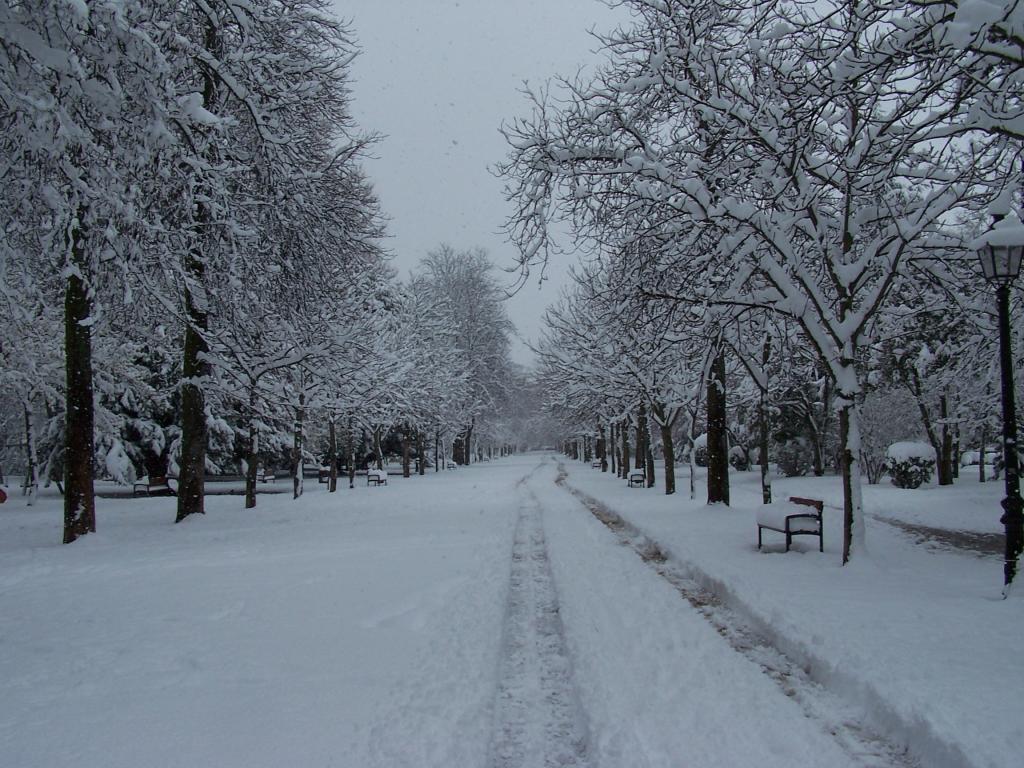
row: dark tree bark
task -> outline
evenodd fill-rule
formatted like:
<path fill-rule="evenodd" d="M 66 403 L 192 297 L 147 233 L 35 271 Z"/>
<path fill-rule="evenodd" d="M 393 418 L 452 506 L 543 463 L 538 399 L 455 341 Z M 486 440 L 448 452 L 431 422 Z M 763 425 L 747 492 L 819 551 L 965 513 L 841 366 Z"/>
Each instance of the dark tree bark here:
<path fill-rule="evenodd" d="M 381 444 L 381 435 L 382 429 L 380 426 L 376 426 L 373 431 L 373 435 L 374 451 L 378 470 L 384 470 L 382 447 Z"/>
<path fill-rule="evenodd" d="M 985 466 L 986 458 L 986 452 L 987 430 L 985 425 L 983 424 L 981 428 L 980 437 L 980 448 L 979 471 L 979 482 L 982 483 L 986 482 L 986 470 Z"/>
<path fill-rule="evenodd" d="M 348 468 L 349 488 L 354 489 L 354 482 L 356 466 L 356 459 L 354 443 L 353 417 L 350 415 L 348 419 L 348 441 L 347 445 L 348 455 Z"/>
<path fill-rule="evenodd" d="M 770 361 L 771 349 L 771 337 L 765 336 L 762 352 L 762 370 L 765 377 L 765 385 L 760 392 L 759 417 L 759 459 L 761 479 L 762 499 L 764 504 L 772 504 L 772 491 L 768 466 L 769 456 L 769 427 L 768 390 L 768 365 Z M 820 460 L 820 451 L 818 455 Z"/>
<path fill-rule="evenodd" d="M 853 496 L 853 464 L 854 458 L 851 452 L 846 448 L 850 434 L 850 421 L 851 417 L 850 408 L 846 407 L 841 410 L 839 419 L 840 439 L 840 462 L 844 495 L 844 500 L 850 500 Z M 842 561 L 843 565 L 847 564 L 851 553 L 854 523 L 854 513 L 853 504 L 844 502 L 844 528 Z"/>
<path fill-rule="evenodd" d="M 627 479 L 630 467 L 630 455 L 629 434 L 628 425 L 624 425 L 621 430 L 622 436 L 622 454 L 620 466 L 622 479 Z"/>
<path fill-rule="evenodd" d="M 637 411 L 636 435 L 635 469 L 644 469 L 645 465 L 647 430 L 647 424 L 645 407 L 642 399 Z"/>
<path fill-rule="evenodd" d="M 208 240 L 207 228 L 212 217 L 206 203 L 200 200 L 196 205 L 196 216 L 193 225 L 197 242 L 187 252 L 184 265 L 185 281 L 184 293 L 185 319 L 181 398 L 181 441 L 176 522 L 180 522 L 190 515 L 204 513 L 204 485 L 208 431 L 205 412 L 205 395 L 203 387 L 212 369 L 206 358 L 208 347 L 205 337 L 208 326 L 208 310 L 206 301 L 197 301 L 190 284 L 202 290 L 205 274 L 203 243 Z M 212 112 L 217 113 L 218 83 L 213 70 L 202 68 L 203 107 Z M 206 49 L 219 54 L 222 46 L 217 27 L 213 19 L 208 19 L 204 39 Z"/>
<path fill-rule="evenodd" d="M 207 444 L 208 437 L 205 410 L 205 395 L 201 383 L 210 375 L 210 366 L 205 357 L 208 347 L 203 336 L 207 327 L 207 314 L 197 306 L 190 290 L 185 288 L 187 321 L 185 329 L 183 371 L 183 383 L 181 389 L 181 448 L 177 510 L 176 522 L 182 522 L 188 515 L 204 513 L 204 482 Z M 189 257 L 193 272 L 200 280 L 204 268 L 198 258 Z"/>
<path fill-rule="evenodd" d="M 305 392 L 300 388 L 295 415 L 293 434 L 292 466 L 293 472 L 293 499 L 299 498 L 303 492 L 304 469 L 303 468 L 304 432 Z"/>
<path fill-rule="evenodd" d="M 944 392 L 940 398 L 941 437 L 937 457 L 937 470 L 938 482 L 940 486 L 952 485 L 954 481 L 953 436 L 953 432 L 948 422 L 949 414 L 948 397 Z"/>
<path fill-rule="evenodd" d="M 76 269 L 70 271 L 65 287 L 65 328 L 66 408 L 64 478 L 65 485 L 63 542 L 70 543 L 81 536 L 96 530 L 94 489 L 93 482 L 94 425 L 93 382 L 91 355 L 91 326 L 86 323 L 92 313 L 92 301 L 89 289 L 81 276 L 88 273 L 82 234 L 77 224 L 72 226 L 70 248 L 72 262 Z"/>
<path fill-rule="evenodd" d="M 416 447 L 418 459 L 417 473 L 421 476 L 425 475 L 425 465 L 426 461 L 424 436 L 422 431 L 417 430 L 416 435 Z"/>
<path fill-rule="evenodd" d="M 248 408 L 246 415 L 248 424 L 247 455 L 247 460 L 245 484 L 245 508 L 250 509 L 256 507 L 256 488 L 258 453 L 258 433 L 256 425 L 256 413 L 257 401 L 255 387 L 251 387 L 249 394 Z"/>
<path fill-rule="evenodd" d="M 329 458 L 330 468 L 328 489 L 330 493 L 336 492 L 337 488 L 338 466 L 338 447 L 336 425 L 333 415 L 329 420 Z"/>
<path fill-rule="evenodd" d="M 645 456 L 646 478 L 646 487 L 650 488 L 654 486 L 656 481 L 653 451 L 653 443 L 649 433 L 645 435 Z"/>
<path fill-rule="evenodd" d="M 27 504 L 31 506 L 35 503 L 39 484 L 39 470 L 36 443 L 36 435 L 32 409 L 30 400 L 26 398 L 23 402 L 25 433 L 26 470 L 23 485 L 23 493 L 28 496 Z M 0 485 L 4 483 L 2 471 L 0 472 Z"/>
<path fill-rule="evenodd" d="M 606 429 L 605 424 L 601 423 L 598 426 L 599 435 L 597 443 L 597 456 L 601 463 L 601 468 L 602 472 L 608 472 Z"/>
<path fill-rule="evenodd" d="M 708 504 L 719 503 L 729 504 L 728 446 L 726 400 L 726 370 L 724 349 L 719 349 L 711 367 L 707 388 L 707 402 Z"/>
<path fill-rule="evenodd" d="M 611 449 L 610 452 L 611 462 L 610 471 L 618 475 L 617 459 L 618 447 L 616 426 L 613 421 L 609 426 L 609 437 Z"/>
<path fill-rule="evenodd" d="M 665 411 L 664 405 L 660 403 L 654 403 L 651 407 L 654 416 L 659 425 L 665 462 L 665 495 L 671 495 L 675 493 L 675 463 L 674 444 L 672 436 L 672 427 L 676 418 L 669 420 Z M 678 414 L 678 409 L 673 412 Z"/>
<path fill-rule="evenodd" d="M 401 443 L 402 449 L 402 469 L 404 478 L 409 478 L 411 473 L 410 471 L 411 455 L 411 444 L 408 424 L 403 426 Z"/>

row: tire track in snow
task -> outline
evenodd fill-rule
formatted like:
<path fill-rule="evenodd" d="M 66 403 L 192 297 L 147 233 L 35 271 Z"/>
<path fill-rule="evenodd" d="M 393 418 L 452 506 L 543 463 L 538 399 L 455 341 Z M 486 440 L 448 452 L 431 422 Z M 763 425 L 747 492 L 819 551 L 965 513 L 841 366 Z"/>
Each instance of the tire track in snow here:
<path fill-rule="evenodd" d="M 527 488 L 519 512 L 514 538 L 509 591 L 506 607 L 503 643 L 489 761 L 489 768 L 550 768 L 588 765 L 586 722 L 572 678 L 572 667 L 566 647 L 557 594 L 553 582 L 539 501 Z M 518 484 L 523 486 L 529 475 Z"/>
<path fill-rule="evenodd" d="M 778 685 L 784 693 L 799 704 L 808 718 L 822 722 L 843 749 L 867 768 L 920 768 L 921 762 L 911 755 L 906 747 L 892 742 L 864 725 L 862 715 L 852 706 L 814 680 L 809 670 L 789 658 L 739 614 L 727 607 L 710 591 L 686 574 L 681 564 L 673 561 L 646 535 L 596 499 L 568 484 L 564 465 L 559 462 L 556 483 L 571 494 L 618 538 L 620 543 L 631 548 L 641 560 L 676 589 L 683 598 L 706 619 L 737 652 L 759 665 L 764 673 Z"/>

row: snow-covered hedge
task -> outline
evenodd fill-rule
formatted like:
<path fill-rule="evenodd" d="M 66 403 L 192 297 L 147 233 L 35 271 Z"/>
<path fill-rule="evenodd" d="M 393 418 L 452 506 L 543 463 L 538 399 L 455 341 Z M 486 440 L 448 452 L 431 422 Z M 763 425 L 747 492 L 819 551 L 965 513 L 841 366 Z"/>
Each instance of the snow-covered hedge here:
<path fill-rule="evenodd" d="M 693 442 L 694 462 L 698 467 L 708 467 L 707 435 L 703 434 L 696 437 Z"/>
<path fill-rule="evenodd" d="M 745 471 L 749 469 L 750 461 L 746 451 L 743 447 L 737 445 L 730 448 L 728 456 L 729 464 L 737 471 Z"/>
<path fill-rule="evenodd" d="M 914 489 L 925 483 L 930 481 L 936 464 L 936 455 L 933 447 L 928 443 L 916 441 L 904 441 L 891 444 L 886 453 L 886 468 L 894 485 L 901 488 Z"/>
<path fill-rule="evenodd" d="M 780 444 L 776 451 L 776 461 L 779 470 L 785 477 L 796 477 L 806 475 L 811 468 L 813 461 L 812 449 L 808 441 L 800 436 L 787 440 Z"/>

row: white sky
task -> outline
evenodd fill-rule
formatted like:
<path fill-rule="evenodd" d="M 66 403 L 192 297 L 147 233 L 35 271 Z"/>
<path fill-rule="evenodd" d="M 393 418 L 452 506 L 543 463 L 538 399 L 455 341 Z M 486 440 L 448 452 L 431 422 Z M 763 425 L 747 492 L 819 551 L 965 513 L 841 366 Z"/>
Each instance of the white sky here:
<path fill-rule="evenodd" d="M 569 75 L 597 60 L 588 30 L 609 30 L 625 16 L 596 0 L 334 0 L 338 16 L 349 21 L 363 51 L 353 66 L 354 115 L 362 128 L 385 134 L 366 167 L 390 221 L 388 246 L 403 279 L 427 252 L 445 241 L 459 250 L 483 246 L 498 267 L 512 266 L 516 251 L 500 232 L 509 207 L 502 195 L 502 182 L 488 171 L 508 153 L 498 127 L 515 117 L 528 114 L 529 106 L 521 91 L 524 80 L 538 86 L 555 74 Z M 556 299 L 565 274 L 565 264 L 552 266 L 550 280 L 539 289 L 535 278 L 508 302 L 509 316 L 525 338 L 536 338 L 543 309 Z M 532 355 L 519 343 L 512 352 L 518 362 L 528 363 Z M 499 274 L 500 279 L 512 283 L 512 276 Z"/>

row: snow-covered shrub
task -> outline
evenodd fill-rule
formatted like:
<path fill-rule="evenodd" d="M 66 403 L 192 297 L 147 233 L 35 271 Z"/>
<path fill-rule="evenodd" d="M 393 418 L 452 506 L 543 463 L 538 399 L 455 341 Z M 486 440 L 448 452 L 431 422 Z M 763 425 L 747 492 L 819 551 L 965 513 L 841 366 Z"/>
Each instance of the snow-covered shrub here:
<path fill-rule="evenodd" d="M 106 471 L 106 475 L 119 484 L 124 485 L 131 485 L 137 478 L 135 468 L 123 445 L 120 440 L 113 439 L 109 448 L 104 451 L 102 446 L 97 446 L 100 452 L 104 453 L 102 466 Z"/>
<path fill-rule="evenodd" d="M 746 451 L 743 447 L 737 445 L 732 447 L 729 451 L 728 458 L 729 463 L 732 468 L 737 471 L 745 471 L 749 469 L 750 463 L 748 455 Z"/>
<path fill-rule="evenodd" d="M 861 464 L 869 484 L 877 484 L 885 473 L 887 465 L 886 450 L 891 444 L 919 432 L 921 427 L 919 412 L 913 399 L 904 391 L 897 389 L 884 389 L 867 393 L 860 406 Z"/>
<path fill-rule="evenodd" d="M 796 477 L 806 475 L 813 465 L 813 454 L 809 441 L 801 437 L 794 437 L 780 444 L 776 451 L 776 462 L 781 473 L 787 477 Z"/>
<path fill-rule="evenodd" d="M 905 441 L 891 444 L 886 453 L 886 468 L 894 485 L 901 488 L 915 489 L 924 483 L 930 481 L 935 467 L 936 457 L 934 448 L 928 443 L 916 441 Z"/>
<path fill-rule="evenodd" d="M 693 450 L 694 454 L 693 459 L 696 466 L 703 467 L 708 467 L 707 435 L 703 434 L 695 437 L 693 444 Z"/>

